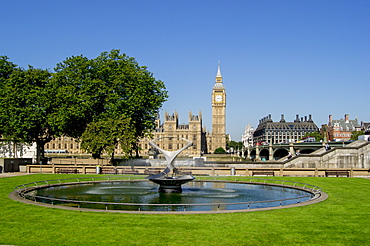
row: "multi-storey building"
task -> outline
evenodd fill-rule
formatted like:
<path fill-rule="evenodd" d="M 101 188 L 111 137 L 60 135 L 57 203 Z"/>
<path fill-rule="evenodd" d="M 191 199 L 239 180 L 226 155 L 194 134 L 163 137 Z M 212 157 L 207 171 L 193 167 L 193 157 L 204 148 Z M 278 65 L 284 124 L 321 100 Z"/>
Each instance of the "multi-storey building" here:
<path fill-rule="evenodd" d="M 249 124 L 245 127 L 244 134 L 242 136 L 242 142 L 244 147 L 250 147 L 254 145 L 253 142 L 253 138 L 254 128 Z"/>
<path fill-rule="evenodd" d="M 84 152 L 80 149 L 80 144 L 77 139 L 70 137 L 64 136 L 59 137 L 55 138 L 48 143 L 44 146 L 46 154 L 47 153 L 72 153 L 79 154 Z"/>
<path fill-rule="evenodd" d="M 328 140 L 331 141 L 337 140 L 338 141 L 345 141 L 350 140 L 353 131 L 359 131 L 361 130 L 361 126 L 358 122 L 357 118 L 353 120 L 349 120 L 349 114 L 345 114 L 344 119 L 337 120 L 333 120 L 332 115 L 329 115 L 329 120 L 328 127 L 327 132 L 328 130 Z"/>
<path fill-rule="evenodd" d="M 139 141 L 140 154 L 151 154 L 151 148 L 148 141 L 151 139 L 163 138 L 159 142 L 155 142 L 159 147 L 170 151 L 180 149 L 184 143 L 180 138 L 184 138 L 193 141 L 193 146 L 183 151 L 181 154 L 191 156 L 199 156 L 205 153 L 213 153 L 215 149 L 221 147 L 226 149 L 226 92 L 224 87 L 220 69 L 220 65 L 218 65 L 215 84 L 212 89 L 212 95 L 211 100 L 212 104 L 212 132 L 207 132 L 203 126 L 202 115 L 200 111 L 198 115 L 193 115 L 192 112 L 189 112 L 188 124 L 179 124 L 179 116 L 177 112 L 170 114 L 165 112 L 163 124 L 158 116 L 156 122 L 156 128 L 152 133 L 151 138 L 144 138 Z M 63 153 L 70 153 L 74 154 L 85 153 L 80 148 L 80 143 L 75 140 L 75 139 L 63 136 L 55 139 L 45 145 L 46 152 Z M 122 152 L 118 146 L 115 152 L 118 156 Z"/>
<path fill-rule="evenodd" d="M 144 138 L 139 141 L 140 154 L 146 154 L 150 153 L 151 148 L 148 142 L 152 139 L 156 139 L 161 138 L 160 142 L 155 142 L 159 147 L 166 150 L 173 151 L 182 148 L 186 142 L 180 138 L 187 139 L 193 141 L 193 145 L 182 152 L 182 155 L 193 156 L 198 156 L 202 154 L 207 152 L 206 139 L 206 134 L 203 128 L 202 123 L 202 114 L 200 111 L 198 115 L 193 115 L 192 112 L 189 112 L 188 124 L 179 124 L 179 116 L 177 112 L 173 114 L 169 114 L 166 112 L 164 116 L 164 121 L 163 125 L 158 117 L 156 124 L 157 126 L 154 132 L 152 132 L 152 138 Z"/>
<path fill-rule="evenodd" d="M 259 124 L 253 135 L 253 140 L 255 144 L 264 143 L 275 144 L 279 143 L 294 142 L 300 140 L 307 133 L 319 131 L 318 127 L 315 125 L 310 114 L 308 119 L 306 115 L 303 119 L 303 116 L 300 120 L 299 115 L 296 115 L 296 119 L 292 122 L 288 122 L 284 119 L 284 115 L 281 115 L 281 120 L 278 122 L 273 122 L 270 114 L 259 121 Z"/>

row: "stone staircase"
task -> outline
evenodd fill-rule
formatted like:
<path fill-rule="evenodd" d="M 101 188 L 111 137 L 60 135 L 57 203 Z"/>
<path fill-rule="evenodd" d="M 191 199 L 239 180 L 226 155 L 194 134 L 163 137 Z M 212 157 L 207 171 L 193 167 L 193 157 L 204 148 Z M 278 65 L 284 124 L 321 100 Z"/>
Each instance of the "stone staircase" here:
<path fill-rule="evenodd" d="M 324 147 L 317 150 L 310 154 L 303 154 L 291 159 L 287 161 L 283 164 L 283 168 L 370 168 L 370 142 L 359 140 L 346 145 L 342 147 L 334 147 L 330 150 L 326 151 Z"/>

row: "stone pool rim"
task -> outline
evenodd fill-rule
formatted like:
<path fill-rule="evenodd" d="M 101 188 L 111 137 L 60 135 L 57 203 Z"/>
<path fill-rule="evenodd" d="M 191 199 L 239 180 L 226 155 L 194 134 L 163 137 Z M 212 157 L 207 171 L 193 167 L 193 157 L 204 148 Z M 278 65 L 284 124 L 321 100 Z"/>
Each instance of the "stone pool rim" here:
<path fill-rule="evenodd" d="M 27 184 L 23 184 L 16 187 L 14 191 L 9 194 L 9 198 L 23 203 L 36 205 L 39 206 L 53 208 L 78 211 L 103 212 L 133 214 L 211 214 L 228 213 L 247 212 L 262 211 L 280 209 L 304 206 L 314 204 L 325 200 L 328 198 L 328 194 L 324 192 L 318 187 L 314 185 L 293 181 L 271 179 L 255 178 L 247 178 L 243 181 L 237 181 L 222 179 L 222 177 L 214 177 L 216 179 L 201 179 L 193 180 L 193 182 L 210 182 L 231 183 L 246 184 L 259 185 L 283 187 L 293 189 L 302 190 L 312 194 L 314 196 L 310 200 L 287 205 L 259 208 L 252 208 L 232 210 L 217 210 L 195 211 L 143 211 L 100 209 L 72 207 L 61 205 L 56 205 L 40 202 L 30 200 L 22 197 L 20 192 L 28 192 L 33 190 L 56 186 L 83 184 L 95 183 L 114 182 L 145 182 L 148 180 L 142 179 L 130 179 L 128 176 L 126 180 L 118 179 L 114 179 L 118 177 L 104 177 L 106 180 L 93 180 L 96 179 L 100 179 L 97 177 L 81 177 L 77 178 L 63 179 L 58 180 L 60 183 L 50 184 L 46 181 L 57 181 L 53 180 L 37 181 L 29 184 L 35 184 L 35 186 L 25 187 Z M 93 181 L 84 181 L 61 183 L 60 181 L 61 180 L 69 180 L 73 179 L 77 180 L 88 179 L 91 178 Z M 271 183 L 267 183 L 267 181 L 276 181 L 281 182 L 281 184 Z M 37 182 L 46 182 L 46 185 L 37 185 Z M 253 182 L 250 180 L 262 180 L 265 182 Z M 295 184 L 293 185 L 289 185 L 283 184 L 287 182 Z M 304 187 L 295 186 L 297 184 L 303 184 Z M 304 186 L 310 186 L 310 189 Z M 26 188 L 18 188 L 23 186 Z M 224 176 L 228 178 L 231 176 Z"/>

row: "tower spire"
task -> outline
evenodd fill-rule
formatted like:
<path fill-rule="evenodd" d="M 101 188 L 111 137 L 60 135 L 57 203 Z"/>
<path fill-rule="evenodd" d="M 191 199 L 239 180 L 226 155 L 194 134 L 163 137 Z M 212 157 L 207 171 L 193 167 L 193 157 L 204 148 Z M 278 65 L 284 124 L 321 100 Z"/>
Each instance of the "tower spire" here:
<path fill-rule="evenodd" d="M 214 87 L 217 88 L 221 88 L 223 87 L 222 78 L 220 66 L 220 61 L 218 61 L 218 70 L 216 76 L 216 82 Z"/>
<path fill-rule="evenodd" d="M 222 77 L 220 67 L 220 61 L 218 61 L 218 70 L 216 76 L 217 77 Z"/>

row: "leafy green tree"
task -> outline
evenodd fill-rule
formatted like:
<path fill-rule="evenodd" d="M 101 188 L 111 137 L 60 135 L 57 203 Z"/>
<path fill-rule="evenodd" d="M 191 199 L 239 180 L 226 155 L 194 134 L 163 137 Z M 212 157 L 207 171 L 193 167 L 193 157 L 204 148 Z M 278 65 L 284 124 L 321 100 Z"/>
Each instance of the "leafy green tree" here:
<path fill-rule="evenodd" d="M 224 148 L 220 147 L 216 149 L 215 148 L 214 154 L 225 154 L 226 152 Z"/>
<path fill-rule="evenodd" d="M 14 70 L 18 69 L 16 64 L 13 63 L 7 60 L 10 59 L 6 56 L 0 56 L 0 81 L 2 84 L 4 83 L 6 79 L 8 79 L 13 72 Z"/>
<path fill-rule="evenodd" d="M 364 135 L 364 131 L 353 131 L 350 139 L 353 140 L 358 140 L 358 138 L 360 135 Z"/>
<path fill-rule="evenodd" d="M 242 150 L 243 146 L 243 143 L 241 142 L 237 142 L 232 140 L 228 142 L 227 143 L 227 149 L 229 149 L 233 148 L 234 151 L 238 150 Z"/>
<path fill-rule="evenodd" d="M 37 142 L 37 156 L 38 162 L 43 154 L 43 145 L 53 138 L 63 135 L 83 139 L 83 146 L 92 153 L 99 154 L 103 150 L 113 154 L 112 148 L 118 144 L 125 153 L 131 153 L 132 148 L 138 151 L 137 140 L 154 129 L 156 113 L 168 96 L 163 82 L 155 79 L 151 73 L 144 67 L 138 65 L 134 58 L 129 57 L 117 50 L 113 50 L 109 52 L 104 52 L 98 57 L 94 59 L 89 59 L 81 55 L 69 58 L 58 64 L 55 69 L 55 73 L 51 73 L 47 70 L 33 68 L 23 69 L 19 68 L 4 56 L 0 56 L 0 132 L 5 139 L 27 143 Z M 99 144 L 92 138 L 92 132 L 100 139 L 107 138 Z M 123 128 L 121 130 L 113 129 L 118 126 Z M 100 129 L 98 134 L 94 129 Z"/>
<path fill-rule="evenodd" d="M 154 78 L 152 74 L 143 66 L 139 66 L 134 58 L 130 58 L 124 54 L 120 54 L 120 50 L 113 50 L 109 52 L 104 52 L 99 56 L 93 59 L 89 59 L 81 55 L 69 58 L 57 65 L 52 82 L 53 90 L 56 97 L 57 110 L 52 118 L 56 127 L 67 135 L 75 138 L 79 138 L 84 134 L 85 130 L 91 130 L 88 126 L 92 127 L 98 125 L 103 127 L 108 119 L 120 120 L 122 116 L 129 121 L 130 129 L 136 141 L 130 141 L 132 150 L 133 148 L 138 156 L 138 149 L 137 140 L 150 132 L 154 129 L 156 113 L 168 96 L 163 82 Z M 85 137 L 82 139 L 84 147 L 96 153 L 97 148 L 96 143 L 93 143 L 91 137 L 87 138 L 85 132 Z M 102 143 L 100 149 L 107 149 L 105 143 Z M 95 146 L 92 148 L 89 147 L 90 144 Z M 120 135 L 116 139 L 121 139 Z"/>
<path fill-rule="evenodd" d="M 315 141 L 318 142 L 322 140 L 323 140 L 323 135 L 319 132 L 309 132 L 311 133 L 306 133 L 302 138 L 302 139 L 304 138 L 311 137 L 315 137 Z"/>
<path fill-rule="evenodd" d="M 125 153 L 127 158 L 133 143 L 136 139 L 133 131 L 132 130 L 131 120 L 122 116 L 118 119 L 107 118 L 106 120 L 101 120 L 97 122 L 91 122 L 87 127 L 81 137 L 81 148 L 85 149 L 95 157 L 99 158 L 102 152 L 104 151 L 111 156 L 111 161 L 113 164 L 115 148 L 116 150 L 118 146 Z"/>
<path fill-rule="evenodd" d="M 48 82 L 51 75 L 49 71 L 41 69 L 36 69 L 31 66 L 26 69 L 19 68 L 14 64 L 8 61 L 8 57 L 0 57 L 0 78 L 1 82 L 0 87 L 0 130 L 1 134 L 5 140 L 30 144 L 36 141 L 37 147 L 37 161 L 41 160 L 44 154 L 44 144 L 50 141 L 54 133 L 50 128 L 48 117 L 52 110 L 51 98 L 48 89 Z"/>

